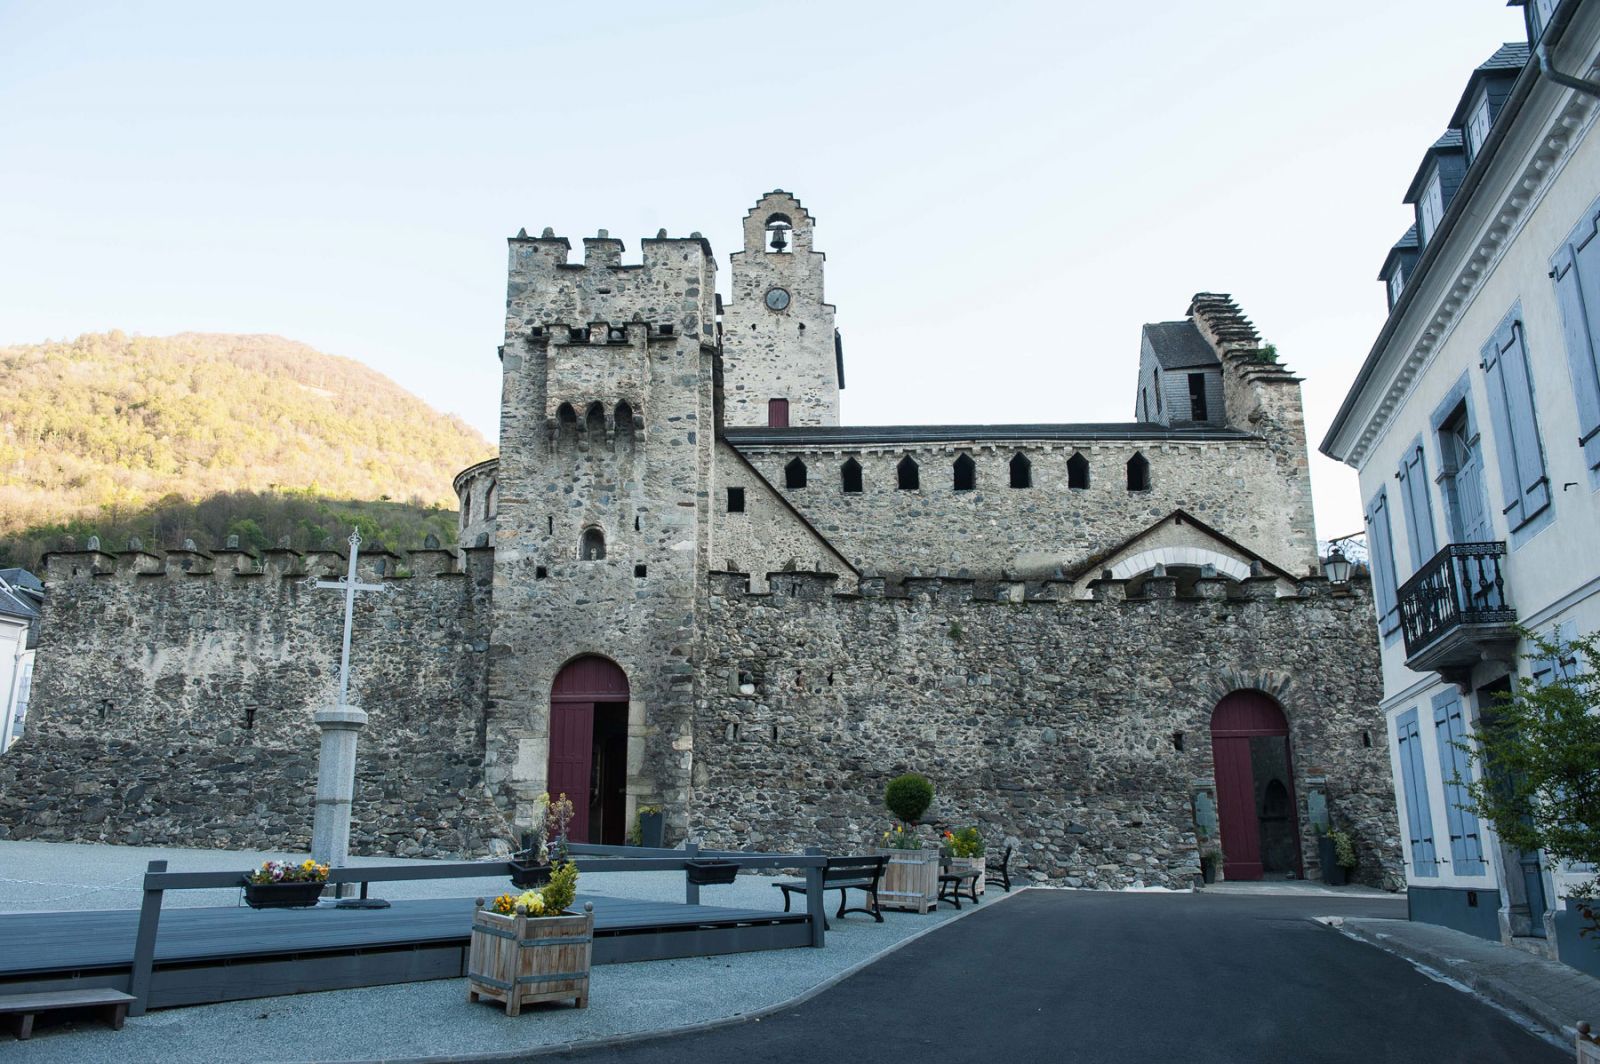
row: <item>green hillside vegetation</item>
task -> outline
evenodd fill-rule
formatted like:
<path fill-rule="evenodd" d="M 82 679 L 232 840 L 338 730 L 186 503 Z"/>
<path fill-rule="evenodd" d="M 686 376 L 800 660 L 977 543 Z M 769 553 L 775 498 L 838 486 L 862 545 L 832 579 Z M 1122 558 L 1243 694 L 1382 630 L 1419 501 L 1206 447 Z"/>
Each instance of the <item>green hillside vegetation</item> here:
<path fill-rule="evenodd" d="M 386 377 L 360 364 L 276 336 L 185 333 L 169 337 L 132 337 L 113 331 L 66 342 L 0 347 L 0 564 L 36 565 L 41 552 L 61 545 L 63 536 L 99 534 L 107 548 L 120 549 L 133 534 L 150 546 L 173 545 L 191 537 L 202 547 L 217 545 L 232 533 L 251 546 L 273 545 L 286 535 L 300 549 L 343 537 L 353 524 L 390 547 L 417 546 L 430 531 L 447 543 L 454 541 L 453 474 L 493 453 L 493 448 L 461 420 L 439 413 Z"/>

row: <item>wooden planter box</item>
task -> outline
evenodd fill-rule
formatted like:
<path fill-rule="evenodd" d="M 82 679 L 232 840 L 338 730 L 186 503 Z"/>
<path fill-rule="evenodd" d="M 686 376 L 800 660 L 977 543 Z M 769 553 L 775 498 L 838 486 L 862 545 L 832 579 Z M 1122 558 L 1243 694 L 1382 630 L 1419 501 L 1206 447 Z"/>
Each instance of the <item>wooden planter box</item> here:
<path fill-rule="evenodd" d="M 975 893 L 980 896 L 985 895 L 985 880 L 986 858 L 981 856 L 969 858 L 950 857 L 948 861 L 949 870 L 953 872 L 964 871 L 976 871 L 978 875 L 975 884 Z"/>
<path fill-rule="evenodd" d="M 585 912 L 552 917 L 504 916 L 481 908 L 474 913 L 468 958 L 469 1002 L 484 999 L 504 1002 L 507 1016 L 518 1016 L 523 1005 L 540 1002 L 573 999 L 578 1009 L 588 1006 L 593 930 L 592 904 L 585 903 Z"/>
<path fill-rule="evenodd" d="M 878 848 L 875 854 L 889 857 L 878 891 L 880 908 L 914 912 L 925 914 L 937 908 L 938 879 L 941 865 L 940 855 L 937 849 L 905 850 L 891 848 Z"/>

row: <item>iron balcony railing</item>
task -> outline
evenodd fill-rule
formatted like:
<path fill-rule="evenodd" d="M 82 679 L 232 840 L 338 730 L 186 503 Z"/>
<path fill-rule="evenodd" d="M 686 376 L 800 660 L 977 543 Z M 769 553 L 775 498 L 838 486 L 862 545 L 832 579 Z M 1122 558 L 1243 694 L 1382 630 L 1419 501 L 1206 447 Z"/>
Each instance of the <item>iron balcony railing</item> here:
<path fill-rule="evenodd" d="M 1517 615 L 1507 602 L 1501 565 L 1506 549 L 1503 542 L 1450 544 L 1444 547 L 1401 587 L 1398 597 L 1407 658 L 1411 658 L 1441 637 L 1464 625 L 1513 623 Z"/>

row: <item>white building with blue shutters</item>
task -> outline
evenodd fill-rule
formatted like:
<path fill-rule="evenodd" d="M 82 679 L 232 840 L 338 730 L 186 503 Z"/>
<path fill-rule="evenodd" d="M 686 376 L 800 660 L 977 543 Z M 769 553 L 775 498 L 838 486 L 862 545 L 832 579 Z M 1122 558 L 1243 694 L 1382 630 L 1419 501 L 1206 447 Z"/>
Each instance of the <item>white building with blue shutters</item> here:
<path fill-rule="evenodd" d="M 1579 923 L 1563 896 L 1593 870 L 1553 866 L 1542 854 L 1512 850 L 1468 811 L 1461 784 L 1476 770 L 1458 746 L 1498 694 L 1577 666 L 1571 661 L 1530 661 L 1516 625 L 1563 639 L 1600 630 L 1600 138 L 1593 129 L 1600 114 L 1600 0 L 1513 0 L 1525 9 L 1529 39 L 1500 47 L 1472 72 L 1445 134 L 1428 148 L 1406 194 L 1415 221 L 1382 264 L 1390 313 L 1320 449 L 1360 471 L 1383 656 L 1385 703 L 1412 917 L 1525 947 L 1600 974 L 1600 948 L 1577 938 Z"/>

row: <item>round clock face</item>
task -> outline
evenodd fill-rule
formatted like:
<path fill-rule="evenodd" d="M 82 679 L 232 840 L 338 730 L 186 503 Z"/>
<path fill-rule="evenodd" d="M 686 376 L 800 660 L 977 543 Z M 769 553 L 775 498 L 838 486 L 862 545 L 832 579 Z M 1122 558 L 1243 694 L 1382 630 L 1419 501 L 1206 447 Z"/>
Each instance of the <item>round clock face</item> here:
<path fill-rule="evenodd" d="M 790 302 L 790 294 L 784 289 L 780 287 L 773 287 L 766 293 L 765 302 L 768 308 L 775 311 L 781 311 L 787 308 Z"/>

